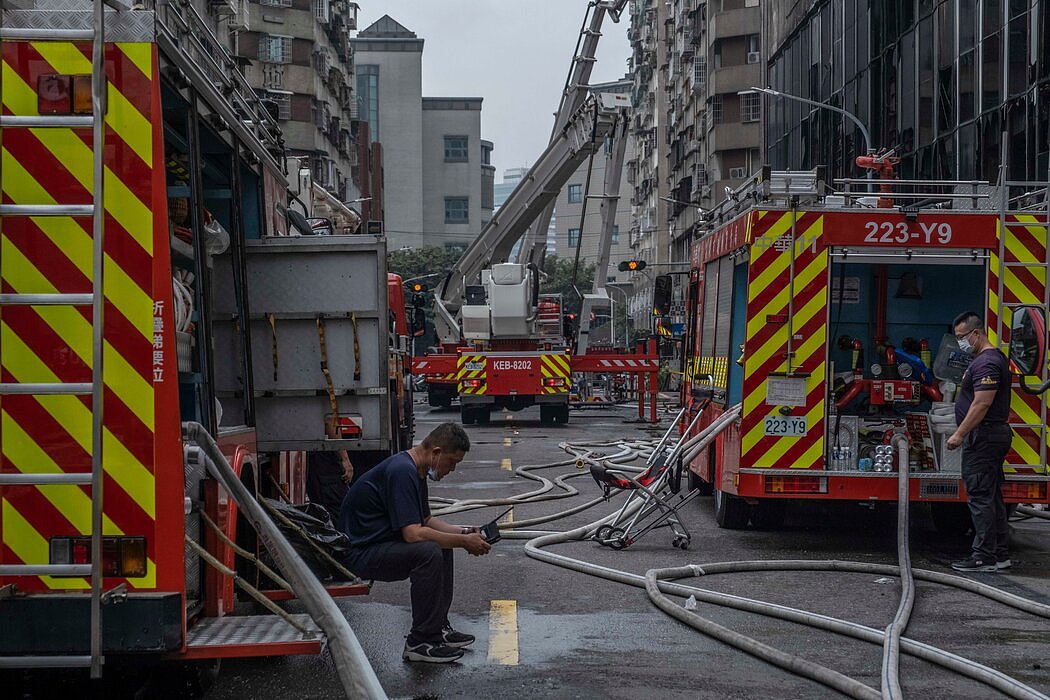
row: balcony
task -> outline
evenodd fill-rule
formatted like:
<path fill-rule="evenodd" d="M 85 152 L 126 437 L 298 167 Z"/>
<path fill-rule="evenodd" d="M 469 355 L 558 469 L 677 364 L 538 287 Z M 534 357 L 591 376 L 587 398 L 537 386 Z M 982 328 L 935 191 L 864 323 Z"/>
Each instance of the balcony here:
<path fill-rule="evenodd" d="M 756 7 L 725 11 L 720 13 L 713 13 L 709 21 L 709 29 L 712 40 L 716 40 L 730 37 L 747 35 L 756 33 L 761 22 L 760 7 Z"/>
<path fill-rule="evenodd" d="M 754 63 L 725 66 L 711 72 L 710 76 L 712 93 L 719 94 L 729 93 L 734 94 L 741 90 L 745 90 L 755 85 L 759 85 L 764 83 L 762 76 L 763 72 L 763 64 Z"/>
<path fill-rule="evenodd" d="M 715 125 L 710 137 L 710 152 L 748 148 L 755 148 L 759 146 L 761 141 L 761 132 L 760 121 L 751 123 L 725 123 Z"/>

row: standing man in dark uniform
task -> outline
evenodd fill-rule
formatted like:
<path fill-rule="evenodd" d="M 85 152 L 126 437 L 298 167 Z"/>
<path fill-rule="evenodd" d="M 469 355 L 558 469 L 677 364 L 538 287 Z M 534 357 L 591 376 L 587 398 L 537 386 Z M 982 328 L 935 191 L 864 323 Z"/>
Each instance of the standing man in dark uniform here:
<path fill-rule="evenodd" d="M 481 536 L 479 528 L 452 525 L 430 515 L 427 479 L 438 481 L 454 470 L 470 448 L 469 437 L 458 423 L 443 423 L 435 428 L 419 445 L 389 457 L 360 477 L 349 490 L 341 507 L 338 528 L 349 536 L 352 548 L 349 566 L 361 578 L 388 581 L 411 580 L 412 626 L 403 651 L 403 660 L 439 663 L 457 661 L 463 654 L 463 648 L 475 642 L 475 636 L 453 630 L 447 616 L 453 599 L 453 548 L 461 548 L 475 556 L 487 554 L 492 546 Z"/>
<path fill-rule="evenodd" d="M 966 490 L 975 532 L 971 557 L 950 564 L 957 571 L 995 571 L 1011 567 L 1008 546 L 1009 531 L 1008 515 L 1000 487 L 1004 481 L 1003 464 L 1011 443 L 1012 433 L 1008 424 L 1011 378 L 1008 359 L 988 339 L 979 316 L 973 311 L 960 314 L 953 323 L 953 329 L 961 350 L 972 355 L 973 360 L 964 374 L 955 407 L 957 429 L 947 440 L 948 449 L 963 448 L 961 475 Z"/>
<path fill-rule="evenodd" d="M 335 451 L 317 451 L 307 453 L 307 468 L 306 491 L 310 502 L 322 505 L 330 514 L 333 524 L 337 521 L 342 501 L 344 499 L 354 474 L 354 468 L 345 449 Z M 336 439 L 340 437 L 338 427 L 333 417 L 329 416 L 325 420 L 325 429 L 328 439 Z"/>

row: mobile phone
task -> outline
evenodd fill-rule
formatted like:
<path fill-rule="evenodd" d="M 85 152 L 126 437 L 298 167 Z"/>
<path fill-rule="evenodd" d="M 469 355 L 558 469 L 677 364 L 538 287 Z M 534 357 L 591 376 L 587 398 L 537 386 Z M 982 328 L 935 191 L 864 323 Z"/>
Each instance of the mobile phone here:
<path fill-rule="evenodd" d="M 497 542 L 501 539 L 501 534 L 496 521 L 492 521 L 480 527 L 480 534 L 488 543 L 493 544 Z"/>

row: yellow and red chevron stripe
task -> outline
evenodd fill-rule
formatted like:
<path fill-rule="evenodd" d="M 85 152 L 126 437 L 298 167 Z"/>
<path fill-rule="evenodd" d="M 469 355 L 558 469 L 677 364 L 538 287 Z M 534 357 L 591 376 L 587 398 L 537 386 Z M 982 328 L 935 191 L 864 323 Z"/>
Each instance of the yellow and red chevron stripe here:
<path fill-rule="evenodd" d="M 792 247 L 792 212 L 759 211 L 749 233 L 750 255 L 744 360 L 741 467 L 822 468 L 824 455 L 825 377 L 827 334 L 826 319 L 828 255 L 823 239 L 823 217 L 816 213 L 798 211 Z M 805 405 L 794 409 L 795 415 L 806 415 L 808 432 L 804 437 L 764 436 L 764 417 L 775 414 L 777 407 L 766 403 L 767 381 L 771 374 L 787 372 L 786 354 L 788 350 L 789 323 L 779 322 L 789 315 L 789 301 L 792 309 L 792 370 L 807 373 Z M 792 256 L 794 260 L 793 299 L 789 280 Z"/>
<path fill-rule="evenodd" d="M 487 390 L 486 375 L 487 359 L 485 355 L 471 354 L 461 354 L 457 359 L 457 369 L 456 378 L 459 383 L 459 390 L 461 394 L 480 395 L 486 394 Z M 473 386 L 464 383 L 464 379 L 471 379 L 480 380 L 480 384 Z"/>
<path fill-rule="evenodd" d="M 182 468 L 179 444 L 171 311 L 164 173 L 162 169 L 159 94 L 155 45 L 148 43 L 111 43 L 106 46 L 106 70 L 109 82 L 104 185 L 105 215 L 103 397 L 104 534 L 145 535 L 149 560 L 147 577 L 127 580 L 129 587 L 140 589 L 181 586 L 182 529 L 178 525 L 178 566 L 160 575 L 161 550 L 176 550 L 162 541 L 157 520 L 176 518 L 177 505 L 158 502 L 158 472 L 167 467 L 166 480 L 181 501 Z M 54 217 L 5 217 L 0 223 L 0 282 L 4 293 L 90 293 L 92 288 L 92 226 L 90 218 Z M 92 398 L 73 396 L 6 396 L 0 409 L 0 471 L 28 473 L 90 472 Z M 92 314 L 88 307 L 6 307 L 0 319 L 0 370 L 3 382 L 91 382 Z M 8 129 L 0 146 L 0 191 L 6 204 L 91 204 L 93 187 L 91 129 Z M 90 533 L 91 493 L 89 486 L 0 486 L 0 562 L 47 564 L 49 537 Z M 5 115 L 37 115 L 36 79 L 43 74 L 90 74 L 91 44 L 5 41 L 2 45 L 2 108 Z M 39 578 L 35 585 L 42 589 L 86 589 L 87 580 Z M 168 358 L 169 377 L 155 377 L 154 369 Z M 33 581 L 19 580 L 20 588 L 34 589 Z M 167 441 L 163 453 L 158 446 L 161 432 Z"/>
<path fill-rule="evenodd" d="M 562 386 L 547 386 L 544 382 L 540 388 L 543 394 L 564 394 L 569 392 L 571 381 L 570 357 L 565 353 L 552 353 L 548 354 L 541 354 L 541 373 L 543 378 L 560 378 L 564 379 Z"/>
<path fill-rule="evenodd" d="M 997 223 L 997 237 L 1001 244 L 1002 254 L 996 248 L 991 251 L 988 278 L 988 302 L 987 317 L 991 342 L 1004 348 L 1008 347 L 1011 315 L 1008 309 L 1013 305 L 1022 304 L 1044 305 L 1046 298 L 1048 252 L 1046 220 L 1042 215 L 1009 214 L 1005 220 L 1012 225 L 1003 226 L 1001 222 Z M 1007 457 L 1005 472 L 1046 472 L 1046 455 L 1050 448 L 1050 436 L 1047 429 L 1047 395 L 1031 395 L 1022 391 L 1016 381 L 1011 398 L 1011 413 L 1010 420 L 1015 435 Z M 999 319 L 1000 305 L 1004 308 L 1003 318 Z M 997 332 L 1001 319 L 1002 333 Z"/>

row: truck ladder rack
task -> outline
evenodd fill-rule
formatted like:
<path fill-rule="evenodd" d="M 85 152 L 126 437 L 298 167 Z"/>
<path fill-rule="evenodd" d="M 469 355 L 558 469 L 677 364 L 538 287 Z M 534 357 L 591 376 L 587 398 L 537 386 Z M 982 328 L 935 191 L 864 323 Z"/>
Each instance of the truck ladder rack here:
<path fill-rule="evenodd" d="M 90 655 L 65 655 L 0 658 L 0 666 L 69 667 L 88 667 L 92 678 L 101 677 L 103 664 L 102 641 L 103 432 L 104 386 L 103 382 L 104 332 L 104 225 L 105 120 L 108 84 L 105 71 L 105 24 L 118 12 L 128 8 L 115 0 L 93 0 L 93 22 L 89 29 L 67 29 L 2 26 L 10 23 L 0 20 L 0 39 L 31 41 L 92 41 L 91 78 L 92 116 L 5 116 L 0 119 L 0 129 L 49 128 L 92 128 L 92 205 L 53 204 L 38 202 L 0 205 L 0 217 L 29 216 L 91 217 L 92 221 L 92 294 L 30 294 L 16 293 L 0 295 L 0 306 L 91 306 L 92 347 L 91 358 L 92 383 L 0 383 L 0 395 L 91 395 L 91 474 L 62 474 L 26 473 L 0 476 L 0 485 L 90 485 L 91 513 L 90 541 L 91 562 L 84 565 L 46 564 L 0 565 L 0 576 L 63 576 L 86 577 L 90 579 Z M 105 4 L 113 7 L 108 20 Z"/>

